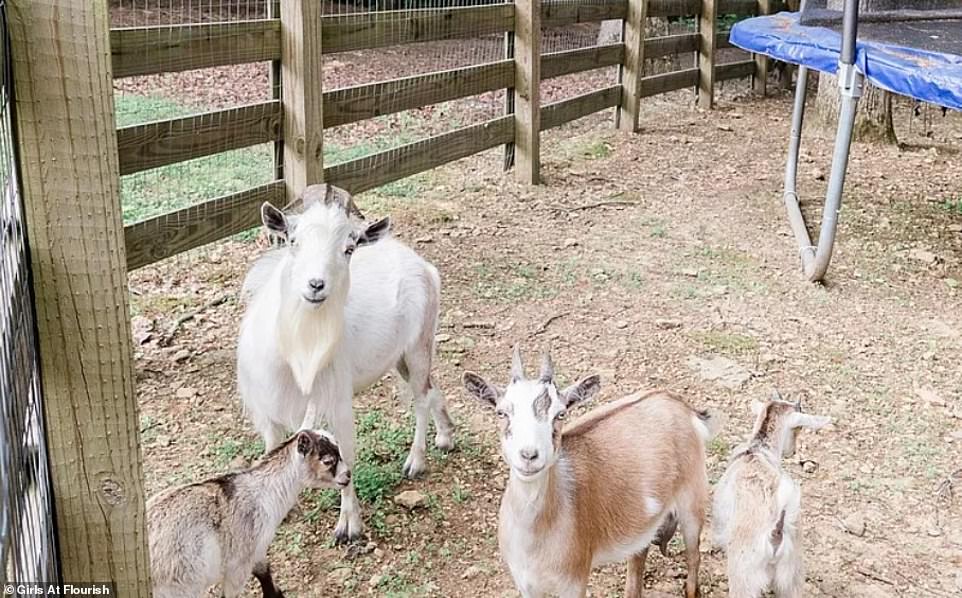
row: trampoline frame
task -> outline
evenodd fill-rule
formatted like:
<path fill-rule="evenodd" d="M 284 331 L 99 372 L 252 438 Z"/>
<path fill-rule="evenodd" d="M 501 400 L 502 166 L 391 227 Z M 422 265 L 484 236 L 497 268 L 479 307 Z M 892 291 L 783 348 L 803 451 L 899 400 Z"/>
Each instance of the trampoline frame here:
<path fill-rule="evenodd" d="M 858 16 L 858 0 L 846 0 L 844 7 L 842 40 L 838 74 L 838 83 L 840 90 L 840 111 L 833 153 L 832 166 L 827 189 L 817 247 L 813 245 L 800 206 L 800 200 L 797 191 L 797 174 L 807 91 L 808 67 L 799 65 L 792 119 L 792 126 L 784 182 L 783 196 L 790 224 L 799 247 L 799 253 L 805 277 L 811 282 L 822 281 L 830 263 L 833 251 L 858 104 L 864 88 L 864 75 L 854 66 Z"/>

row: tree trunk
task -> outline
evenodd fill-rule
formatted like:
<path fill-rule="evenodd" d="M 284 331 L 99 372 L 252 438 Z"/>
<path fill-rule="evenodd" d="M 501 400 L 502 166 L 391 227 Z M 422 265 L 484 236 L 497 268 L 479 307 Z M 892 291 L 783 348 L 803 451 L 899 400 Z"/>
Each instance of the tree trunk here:
<path fill-rule="evenodd" d="M 892 114 L 892 95 L 865 82 L 863 95 L 859 101 L 854 131 L 854 140 L 890 143 L 897 143 Z M 823 127 L 833 132 L 837 126 L 840 98 L 837 77 L 821 73 L 819 74 L 818 91 L 816 101 L 816 112 Z M 883 0 L 859 0 L 860 12 L 869 9 L 880 4 Z M 829 0 L 828 7 L 837 10 L 842 10 L 844 0 Z"/>

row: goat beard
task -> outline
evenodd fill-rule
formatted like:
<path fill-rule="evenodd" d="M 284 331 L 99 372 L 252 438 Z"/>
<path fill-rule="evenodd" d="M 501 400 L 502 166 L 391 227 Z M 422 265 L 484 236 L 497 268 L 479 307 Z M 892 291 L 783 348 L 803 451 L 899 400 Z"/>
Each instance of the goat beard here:
<path fill-rule="evenodd" d="M 280 350 L 291 370 L 296 383 L 303 394 L 307 395 L 311 392 L 317 373 L 331 362 L 343 334 L 344 322 L 344 298 L 331 296 L 324 304 L 316 308 L 305 307 L 299 300 L 294 308 L 280 311 L 290 315 L 280 320 L 278 329 Z"/>

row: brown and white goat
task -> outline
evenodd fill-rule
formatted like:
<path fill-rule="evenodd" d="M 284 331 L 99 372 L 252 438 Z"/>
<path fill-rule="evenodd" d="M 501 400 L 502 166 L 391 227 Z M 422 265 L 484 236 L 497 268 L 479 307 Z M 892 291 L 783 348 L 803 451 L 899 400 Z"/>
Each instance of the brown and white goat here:
<path fill-rule="evenodd" d="M 778 598 L 797 598 L 802 595 L 804 576 L 800 533 L 797 525 L 800 513 L 800 487 L 781 467 L 781 458 L 794 455 L 797 432 L 803 427 L 817 430 L 830 422 L 829 418 L 801 413 L 800 404 L 783 401 L 776 391 L 774 400 L 766 402 L 754 401 L 752 407 L 756 419 L 750 440 L 736 450 L 726 471 L 715 489 L 713 512 L 713 542 L 726 550 L 728 562 L 729 594 L 730 598 L 759 598 L 766 589 L 773 588 Z"/>
<path fill-rule="evenodd" d="M 204 596 L 209 587 L 221 583 L 224 598 L 233 598 L 241 593 L 252 572 L 260 583 L 265 598 L 284 598 L 274 583 L 266 555 L 279 525 L 294 505 L 302 489 L 345 487 L 350 481 L 351 474 L 332 436 L 322 431 L 302 430 L 266 455 L 261 461 L 249 469 L 170 489 L 151 498 L 147 504 L 148 532 L 153 593 L 156 598 L 183 598 Z"/>
<path fill-rule="evenodd" d="M 685 541 L 688 573 L 685 585 L 686 598 L 698 596 L 699 542 L 705 511 L 709 502 L 703 443 L 711 436 L 712 420 L 706 413 L 695 411 L 676 395 L 661 390 L 635 394 L 593 410 L 565 427 L 564 418 L 569 407 L 594 395 L 600 387 L 599 376 L 590 376 L 560 391 L 556 386 L 550 358 L 546 353 L 538 379 L 526 379 L 518 347 L 515 348 L 510 382 L 504 390 L 467 371 L 463 377 L 465 388 L 474 396 L 495 408 L 500 421 L 502 453 L 511 471 L 499 512 L 499 542 L 501 553 L 521 594 L 526 598 L 555 594 L 564 597 L 584 597 L 591 570 L 604 564 L 628 560 L 627 597 L 636 598 L 642 596 L 645 561 L 650 544 L 677 519 Z"/>

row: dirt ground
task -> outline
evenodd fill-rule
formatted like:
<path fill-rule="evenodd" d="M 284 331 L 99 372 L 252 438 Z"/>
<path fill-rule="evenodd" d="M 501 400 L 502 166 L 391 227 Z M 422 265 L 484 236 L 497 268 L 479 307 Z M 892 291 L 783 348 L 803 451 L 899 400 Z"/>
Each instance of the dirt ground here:
<path fill-rule="evenodd" d="M 521 341 L 530 356 L 551 345 L 559 373 L 568 379 L 597 371 L 603 379 L 602 403 L 643 388 L 666 387 L 727 415 L 727 424 L 709 451 L 710 478 L 717 481 L 730 451 L 750 429 L 749 400 L 767 396 L 773 388 L 835 421 L 829 428 L 802 437 L 798 453 L 785 467 L 802 484 L 807 595 L 866 598 L 959 596 L 962 590 L 962 473 L 962 416 L 962 158 L 962 116 L 926 112 L 927 127 L 903 105 L 897 118 L 906 148 L 855 145 L 835 256 L 825 286 L 802 282 L 795 247 L 779 200 L 790 105 L 786 94 L 762 100 L 728 95 L 711 113 L 691 108 L 685 93 L 645 102 L 640 135 L 616 132 L 607 113 L 549 132 L 544 139 L 544 185 L 525 187 L 500 171 L 500 151 L 491 151 L 421 175 L 411 195 L 361 195 L 358 202 L 372 216 L 391 215 L 395 232 L 440 268 L 444 286 L 437 375 L 458 426 L 459 450 L 445 457 L 433 453 L 426 479 L 401 483 L 377 509 L 365 504 L 369 540 L 349 548 L 329 543 L 337 513 L 334 503 L 308 494 L 282 527 L 271 551 L 276 578 L 288 596 L 514 596 L 513 584 L 499 561 L 495 537 L 498 504 L 507 474 L 499 456 L 494 417 L 461 393 L 458 380 L 465 368 L 504 380 L 512 344 Z M 238 404 L 232 358 L 241 310 L 236 294 L 246 267 L 259 251 L 253 243 L 229 242 L 194 251 L 130 275 L 148 493 L 235 467 L 256 454 L 255 437 Z M 355 399 L 361 415 L 379 410 L 407 431 L 409 410 L 390 378 Z M 813 198 L 824 189 L 831 144 L 810 131 L 800 184 L 804 197 Z M 671 558 L 652 555 L 646 580 L 655 595 L 680 595 L 684 564 L 677 545 Z M 703 535 L 702 593 L 709 598 L 726 593 L 723 556 L 712 551 L 708 529 Z M 590 596 L 619 596 L 624 565 L 601 568 L 592 577 Z M 729 358 L 744 375 L 738 384 L 706 379 L 699 359 Z M 410 511 L 391 502 L 393 495 L 410 488 L 426 494 L 427 507 Z M 197 309 L 197 315 L 168 334 L 175 322 Z"/>

